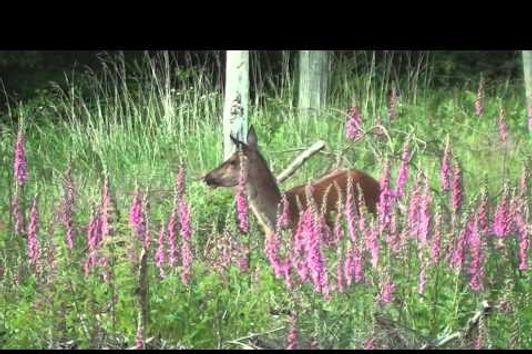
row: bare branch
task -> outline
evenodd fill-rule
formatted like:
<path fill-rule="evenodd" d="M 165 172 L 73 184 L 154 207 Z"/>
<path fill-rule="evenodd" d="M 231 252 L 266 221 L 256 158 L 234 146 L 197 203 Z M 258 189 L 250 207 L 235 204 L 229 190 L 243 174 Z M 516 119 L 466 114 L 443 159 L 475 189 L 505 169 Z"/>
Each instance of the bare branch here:
<path fill-rule="evenodd" d="M 294 159 L 285 170 L 278 175 L 276 179 L 279 184 L 287 179 L 294 174 L 297 169 L 302 166 L 303 163 L 326 146 L 325 141 L 319 140 L 308 148 Z"/>

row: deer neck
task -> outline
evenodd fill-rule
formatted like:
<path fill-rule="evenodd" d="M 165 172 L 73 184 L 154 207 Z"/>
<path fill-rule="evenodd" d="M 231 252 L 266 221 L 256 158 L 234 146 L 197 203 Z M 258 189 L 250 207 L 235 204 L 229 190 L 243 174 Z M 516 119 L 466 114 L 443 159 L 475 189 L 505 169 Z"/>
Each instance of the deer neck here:
<path fill-rule="evenodd" d="M 271 172 L 262 156 L 258 156 L 256 163 L 249 167 L 246 187 L 251 208 L 254 214 L 263 228 L 266 234 L 272 233 L 275 229 L 278 205 L 281 199 L 281 193 L 276 180 Z"/>

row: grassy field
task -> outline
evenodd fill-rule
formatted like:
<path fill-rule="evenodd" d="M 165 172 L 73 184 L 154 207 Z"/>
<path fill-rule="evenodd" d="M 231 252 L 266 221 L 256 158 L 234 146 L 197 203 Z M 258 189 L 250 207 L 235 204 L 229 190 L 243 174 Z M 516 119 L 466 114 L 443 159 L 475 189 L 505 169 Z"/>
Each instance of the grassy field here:
<path fill-rule="evenodd" d="M 248 347 L 351 348 L 417 348 L 451 338 L 443 347 L 532 348 L 532 313 L 530 256 L 531 218 L 530 182 L 532 137 L 527 129 L 527 113 L 521 81 L 485 81 L 482 115 L 474 114 L 479 81 L 465 81 L 459 85 L 434 88 L 430 61 L 421 63 L 397 82 L 390 82 L 389 65 L 377 66 L 370 56 L 357 65 L 345 60 L 335 64 L 329 104 L 318 117 L 301 117 L 293 107 L 294 79 L 286 72 L 251 98 L 250 119 L 259 137 L 259 145 L 275 174 L 283 170 L 299 151 L 321 138 L 328 143 L 327 151 L 310 159 L 281 189 L 287 189 L 319 176 L 334 164 L 334 155 L 343 150 L 342 166 L 364 170 L 379 180 L 385 159 L 390 162 L 391 188 L 395 186 L 404 145 L 407 141 L 411 160 L 404 195 L 393 202 L 397 230 L 386 229 L 376 235 L 380 258 L 375 266 L 366 228 L 351 236 L 344 220 L 344 235 L 336 246 L 320 243 L 330 286 L 330 296 L 324 296 L 294 271 L 291 290 L 273 272 L 265 250 L 264 235 L 253 216 L 249 233 L 238 232 L 232 191 L 208 188 L 196 178 L 216 167 L 222 160 L 221 118 L 223 96 L 213 73 L 204 67 L 172 69 L 163 55 L 128 68 L 118 59 L 103 61 L 102 72 L 79 71 L 30 100 L 0 113 L 0 348 L 43 348 L 75 345 L 80 348 L 129 348 L 145 341 L 148 348 L 244 348 Z M 161 223 L 165 229 L 180 199 L 190 208 L 192 265 L 189 282 L 184 282 L 181 251 L 183 226 L 159 236 Z M 144 245 L 129 224 L 129 211 L 137 189 L 142 191 L 148 205 L 145 214 L 150 244 L 147 248 L 147 280 L 139 285 L 139 258 Z M 90 218 L 103 207 L 110 230 L 94 251 L 105 263 L 85 273 L 89 249 Z M 416 190 L 431 198 L 426 208 L 427 241 L 411 230 L 409 210 Z M 461 170 L 461 181 L 453 183 L 450 193 L 441 189 L 440 170 L 446 142 Z M 353 249 L 360 251 L 363 279 L 338 286 L 338 270 Z M 13 170 L 17 132 L 23 132 L 28 179 L 24 184 L 17 183 Z M 363 137 L 353 143 L 345 137 L 347 111 L 354 105 L 360 108 Z M 166 258 L 160 270 L 155 258 L 160 248 L 168 255 L 172 232 L 177 233 L 177 262 L 171 266 Z M 397 116 L 392 121 L 388 113 L 387 93 L 392 84 L 398 88 Z M 139 288 L 148 287 L 145 325 L 139 333 Z M 176 177 L 179 166 L 185 166 L 185 195 L 175 198 Z M 18 232 L 13 212 L 16 201 L 24 218 Z M 500 214 L 507 208 L 506 229 L 497 237 Z M 488 227 L 480 225 L 482 200 L 486 202 Z M 427 189 L 416 188 L 416 176 L 426 175 Z M 461 206 L 454 210 L 451 194 L 463 195 Z M 441 257 L 432 254 L 440 234 Z M 501 142 L 501 121 L 508 127 L 507 137 Z M 475 317 L 486 301 L 491 310 Z M 290 234 L 282 235 L 283 248 L 290 244 Z M 65 222 L 65 205 L 70 205 L 70 222 Z M 458 265 L 452 260 L 461 250 L 463 261 Z M 380 225 L 367 215 L 368 228 Z M 398 238 L 400 247 L 394 251 L 391 238 Z M 105 178 L 112 198 L 106 202 Z M 67 234 L 73 236 L 73 248 L 69 247 Z M 451 336 L 468 328 L 464 336 Z M 71 177 L 65 174 L 70 162 Z M 392 288 L 391 297 L 382 294 Z M 471 285 L 474 277 L 481 285 Z"/>

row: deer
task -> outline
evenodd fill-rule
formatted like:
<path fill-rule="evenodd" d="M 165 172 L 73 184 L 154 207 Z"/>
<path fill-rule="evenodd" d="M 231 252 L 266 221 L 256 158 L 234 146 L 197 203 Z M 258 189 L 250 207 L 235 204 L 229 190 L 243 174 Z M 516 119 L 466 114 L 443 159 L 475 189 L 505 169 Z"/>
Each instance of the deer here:
<path fill-rule="evenodd" d="M 266 161 L 259 150 L 257 136 L 252 125 L 247 134 L 247 144 L 230 135 L 231 141 L 236 145 L 237 149 L 227 160 L 201 178 L 210 188 L 225 187 L 237 187 L 241 168 L 241 154 L 243 154 L 247 176 L 246 189 L 250 207 L 266 235 L 274 233 L 278 214 L 278 207 L 282 197 L 281 190 Z M 358 189 L 362 191 L 364 201 L 368 210 L 374 214 L 380 193 L 380 185 L 375 179 L 365 172 L 354 169 L 342 170 L 336 169 L 312 182 L 312 199 L 323 203 L 327 225 L 331 226 L 330 217 L 333 212 L 338 212 L 338 199 L 346 200 L 347 187 L 350 180 L 353 184 L 353 200 L 357 201 Z M 306 184 L 294 187 L 284 192 L 288 205 L 289 215 L 288 228 L 293 229 L 297 226 L 300 214 L 300 208 L 307 208 Z"/>

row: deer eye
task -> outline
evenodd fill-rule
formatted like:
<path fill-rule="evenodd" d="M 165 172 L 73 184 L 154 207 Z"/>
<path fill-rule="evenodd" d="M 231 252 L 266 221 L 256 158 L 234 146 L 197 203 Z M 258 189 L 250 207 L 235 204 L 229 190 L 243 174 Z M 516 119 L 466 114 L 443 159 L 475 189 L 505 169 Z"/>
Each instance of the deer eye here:
<path fill-rule="evenodd" d="M 236 160 L 232 160 L 231 162 L 230 160 L 230 165 L 233 166 L 235 166 L 237 164 Z"/>

